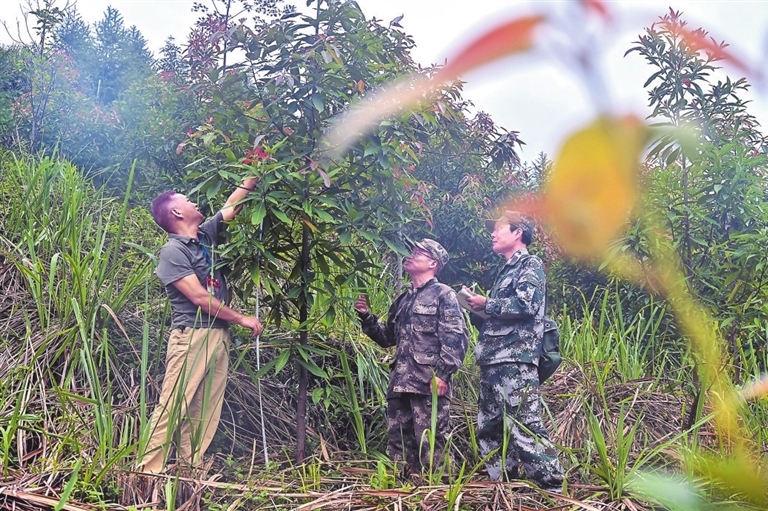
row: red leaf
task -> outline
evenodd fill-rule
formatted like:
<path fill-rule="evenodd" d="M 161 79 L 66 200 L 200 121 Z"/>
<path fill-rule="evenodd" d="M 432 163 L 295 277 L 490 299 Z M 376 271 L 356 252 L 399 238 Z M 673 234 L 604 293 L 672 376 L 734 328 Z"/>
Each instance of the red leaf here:
<path fill-rule="evenodd" d="M 490 31 L 486 32 L 472 41 L 459 52 L 435 77 L 435 82 L 444 82 L 455 78 L 471 70 L 498 59 L 504 56 L 528 50 L 533 44 L 534 30 L 547 19 L 541 15 L 536 15 L 512 20 Z"/>
<path fill-rule="evenodd" d="M 582 4 L 587 11 L 592 11 L 597 14 L 601 16 L 605 21 L 612 21 L 612 16 L 606 5 L 603 1 L 599 0 L 580 0 Z"/>
<path fill-rule="evenodd" d="M 315 169 L 322 178 L 326 187 L 328 188 L 331 186 L 331 182 L 328 175 L 323 169 L 318 166 L 316 169 Z"/>
<path fill-rule="evenodd" d="M 685 42 L 692 48 L 699 51 L 703 51 L 709 54 L 717 60 L 724 60 L 729 62 L 743 71 L 750 73 L 753 71 L 743 61 L 725 49 L 725 45 L 721 45 L 715 42 L 713 38 L 707 36 L 706 32 L 699 30 L 691 31 L 684 27 L 676 27 L 680 32 Z"/>
<path fill-rule="evenodd" d="M 261 160 L 269 159 L 270 155 L 260 146 L 253 149 L 246 151 L 246 156 L 250 163 L 255 158 Z"/>

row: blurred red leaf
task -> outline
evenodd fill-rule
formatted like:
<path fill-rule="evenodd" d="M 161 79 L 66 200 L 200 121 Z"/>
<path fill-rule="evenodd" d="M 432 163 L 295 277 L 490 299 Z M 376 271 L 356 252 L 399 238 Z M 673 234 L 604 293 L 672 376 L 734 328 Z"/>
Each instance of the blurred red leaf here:
<path fill-rule="evenodd" d="M 471 70 L 498 59 L 504 56 L 528 50 L 533 44 L 533 37 L 535 29 L 544 22 L 546 18 L 540 14 L 511 20 L 473 40 L 458 53 L 435 77 L 434 81 L 439 83 L 450 80 Z"/>
<path fill-rule="evenodd" d="M 353 106 L 340 118 L 324 140 L 323 145 L 328 148 L 327 157 L 333 159 L 342 154 L 352 143 L 378 123 L 378 121 L 394 113 L 410 108 L 444 83 L 452 80 L 465 73 L 503 57 L 528 50 L 533 45 L 535 29 L 547 20 L 542 14 L 514 19 L 507 22 L 492 30 L 485 32 L 465 46 L 437 73 L 430 79 L 424 76 L 408 76 L 382 87 L 366 103 Z M 435 108 L 442 108 L 439 102 Z M 440 113 L 446 115 L 444 109 Z"/>
<path fill-rule="evenodd" d="M 318 167 L 315 169 L 322 178 L 324 182 L 324 184 L 328 189 L 331 185 L 331 182 L 328 175 L 322 168 Z"/>
<path fill-rule="evenodd" d="M 606 4 L 600 0 L 580 0 L 581 3 L 587 11 L 591 11 L 599 15 L 606 21 L 612 21 L 612 16 Z"/>
<path fill-rule="evenodd" d="M 684 27 L 676 27 L 680 32 L 684 40 L 691 48 L 708 53 L 717 60 L 724 60 L 732 64 L 743 71 L 751 74 L 753 70 L 743 61 L 731 53 L 726 48 L 727 44 L 719 44 L 705 32 L 701 30 L 690 30 Z"/>
<path fill-rule="evenodd" d="M 742 397 L 749 400 L 759 398 L 768 395 L 768 375 L 764 375 L 762 378 L 749 384 L 750 385 L 745 386 L 741 392 Z"/>

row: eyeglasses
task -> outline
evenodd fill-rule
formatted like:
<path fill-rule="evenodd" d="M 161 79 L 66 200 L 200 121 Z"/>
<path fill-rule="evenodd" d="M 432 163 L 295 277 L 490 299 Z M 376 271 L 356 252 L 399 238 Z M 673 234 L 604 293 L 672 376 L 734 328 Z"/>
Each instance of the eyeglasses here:
<path fill-rule="evenodd" d="M 428 252 L 424 250 L 419 248 L 415 248 L 411 253 L 413 255 L 418 255 L 434 260 L 436 259 Z"/>

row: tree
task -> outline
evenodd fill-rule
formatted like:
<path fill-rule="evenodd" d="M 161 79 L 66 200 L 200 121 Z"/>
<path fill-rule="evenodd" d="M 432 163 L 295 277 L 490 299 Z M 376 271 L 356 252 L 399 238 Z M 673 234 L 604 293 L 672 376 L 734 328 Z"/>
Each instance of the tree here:
<path fill-rule="evenodd" d="M 30 86 L 28 78 L 24 73 L 25 52 L 20 46 L 6 48 L 0 47 L 0 145 L 9 146 L 13 144 L 13 104 Z"/>
<path fill-rule="evenodd" d="M 321 379 L 326 375 L 312 357 L 316 349 L 309 345 L 309 310 L 321 300 L 326 321 L 333 321 L 340 309 L 350 307 L 336 300 L 336 287 L 362 284 L 364 276 L 379 265 L 369 257 L 371 244 L 403 253 L 402 237 L 415 220 L 425 221 L 431 217 L 425 201 L 427 190 L 416 169 L 430 137 L 452 125 L 458 134 L 469 125 L 458 110 L 457 89 L 446 88 L 414 111 L 382 122 L 340 159 L 330 161 L 318 144 L 334 117 L 358 97 L 364 98 L 386 80 L 418 70 L 409 56 L 414 42 L 393 23 L 389 25 L 367 20 L 354 2 L 318 1 L 311 15 L 288 14 L 253 30 L 244 23 L 226 28 L 214 18 L 198 26 L 187 50 L 195 89 L 209 109 L 206 120 L 179 148 L 194 153 L 197 188 L 213 201 L 220 190 L 238 181 L 254 167 L 261 180 L 238 220 L 226 255 L 233 260 L 233 273 L 251 276 L 243 285 L 248 294 L 256 285 L 263 289 L 272 325 L 291 320 L 300 333 L 297 340 L 271 362 L 278 369 L 290 358 L 298 365 L 297 434 L 297 460 L 305 457 L 305 418 L 308 372 Z M 509 149 L 517 140 L 510 137 L 498 147 Z M 222 54 L 238 54 L 225 65 Z M 490 133 L 477 129 L 476 141 Z M 201 47 L 202 33 L 208 34 L 206 47 Z"/>
<path fill-rule="evenodd" d="M 93 77 L 89 75 L 95 67 L 96 55 L 95 43 L 91 29 L 76 10 L 68 10 L 61 23 L 54 28 L 54 45 L 55 49 L 67 55 L 76 62 L 79 70 L 78 80 L 82 90 L 92 92 Z"/>
<path fill-rule="evenodd" d="M 161 58 L 158 60 L 157 65 L 161 73 L 167 73 L 171 76 L 182 76 L 185 69 L 184 63 L 182 61 L 182 48 L 176 44 L 175 39 L 170 35 L 166 40 L 164 45 L 160 50 Z"/>
<path fill-rule="evenodd" d="M 658 127 L 670 130 L 651 150 L 647 162 L 648 204 L 652 212 L 641 219 L 622 244 L 646 259 L 653 248 L 652 243 L 662 242 L 679 252 L 690 290 L 721 320 L 724 338 L 729 339 L 734 360 L 766 345 L 765 332 L 756 325 L 764 324 L 768 310 L 761 306 L 768 294 L 762 250 L 768 240 L 768 214 L 764 207 L 768 138 L 763 135 L 755 118 L 747 110 L 747 102 L 739 96 L 750 86 L 744 78 L 734 81 L 728 76 L 715 80 L 720 73 L 717 63 L 720 57 L 716 48 L 726 48 L 726 43 L 709 43 L 706 32 L 701 29 L 690 32 L 680 14 L 672 9 L 647 31 L 627 53 L 638 53 L 656 69 L 645 85 L 650 86 L 649 101 Z"/>
<path fill-rule="evenodd" d="M 146 77 L 152 73 L 152 59 L 145 39 L 135 26 L 125 28 L 123 18 L 115 8 L 108 7 L 104 14 L 103 19 L 95 24 L 96 53 L 98 57 L 93 75 L 96 98 L 103 104 L 108 104 L 117 99 L 124 90 L 132 83 Z"/>
<path fill-rule="evenodd" d="M 4 129 L 4 139 L 17 147 L 21 147 L 18 137 L 23 135 L 27 146 L 35 150 L 57 151 L 95 178 L 96 184 L 107 184 L 115 189 L 123 189 L 129 169 L 136 158 L 139 162 L 136 178 L 138 190 L 144 190 L 179 180 L 184 157 L 176 154 L 174 150 L 192 124 L 187 119 L 197 116 L 197 107 L 167 74 L 158 76 L 144 38 L 135 27 L 126 28 L 119 12 L 110 8 L 92 30 L 73 7 L 58 15 L 58 25 L 47 25 L 43 56 L 38 56 L 39 43 L 14 49 L 15 61 L 21 72 L 13 83 L 6 81 L 11 89 L 18 91 L 13 98 L 13 124 Z M 30 14 L 32 20 L 40 16 L 52 19 L 38 9 Z"/>
<path fill-rule="evenodd" d="M 454 83 L 433 111 L 414 114 L 416 120 L 424 125 L 429 134 L 419 145 L 419 162 L 414 167 L 413 174 L 425 187 L 424 201 L 430 207 L 430 224 L 422 221 L 414 230 L 437 239 L 451 255 L 451 263 L 440 275 L 440 280 L 450 285 L 467 284 L 475 280 L 485 289 L 490 289 L 494 278 L 494 269 L 501 260 L 490 250 L 488 234 L 484 225 L 485 218 L 496 213 L 511 196 L 533 190 L 538 183 L 521 163 L 517 151 L 524 144 L 515 133 L 499 128 L 487 114 L 481 112 L 471 117 L 468 112 L 469 104 L 461 98 L 461 83 Z"/>

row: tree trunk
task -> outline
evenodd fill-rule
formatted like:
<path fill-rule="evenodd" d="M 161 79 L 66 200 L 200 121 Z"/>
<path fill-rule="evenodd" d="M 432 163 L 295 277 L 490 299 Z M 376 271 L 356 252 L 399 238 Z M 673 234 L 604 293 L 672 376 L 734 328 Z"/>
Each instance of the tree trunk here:
<path fill-rule="evenodd" d="M 308 333 L 306 325 L 308 317 L 309 270 L 309 227 L 304 223 L 302 233 L 301 266 L 302 294 L 304 294 L 299 313 L 300 324 L 302 325 L 300 332 L 300 344 L 305 347 L 308 343 Z M 299 364 L 299 389 L 297 403 L 297 446 L 296 459 L 297 463 L 303 463 L 305 456 L 306 432 L 306 412 L 308 381 L 308 376 L 306 366 Z"/>
<path fill-rule="evenodd" d="M 700 411 L 702 404 L 703 394 L 703 390 L 699 375 L 699 362 L 694 360 L 694 365 L 692 373 L 692 381 L 694 388 L 694 397 L 691 403 L 688 415 L 683 425 L 682 431 L 686 431 L 691 429 L 700 416 Z M 698 434 L 696 431 L 694 435 Z"/>

